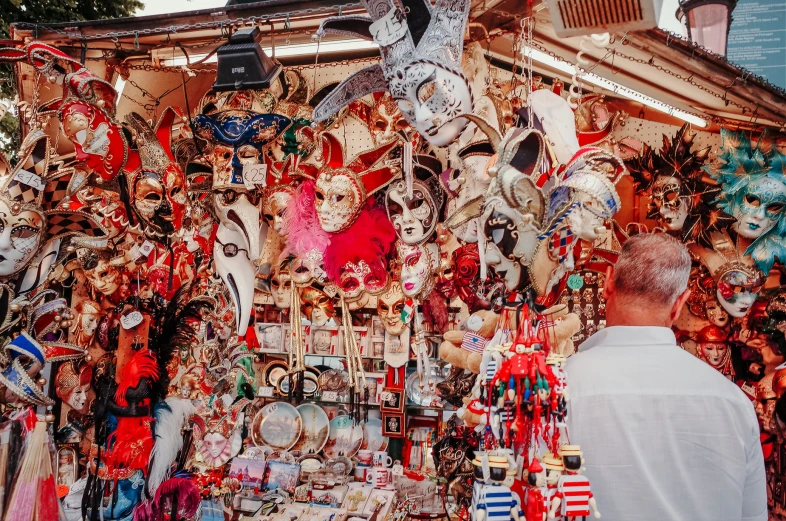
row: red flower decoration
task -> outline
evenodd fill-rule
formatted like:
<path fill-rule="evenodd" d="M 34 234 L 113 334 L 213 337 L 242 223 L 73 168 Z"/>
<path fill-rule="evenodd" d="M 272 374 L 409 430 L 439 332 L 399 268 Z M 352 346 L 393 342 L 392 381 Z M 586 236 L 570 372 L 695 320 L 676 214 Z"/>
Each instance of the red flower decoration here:
<path fill-rule="evenodd" d="M 721 295 L 724 299 L 728 299 L 733 295 L 733 291 L 729 284 L 725 282 L 720 282 L 718 285 L 718 290 L 720 291 Z"/>

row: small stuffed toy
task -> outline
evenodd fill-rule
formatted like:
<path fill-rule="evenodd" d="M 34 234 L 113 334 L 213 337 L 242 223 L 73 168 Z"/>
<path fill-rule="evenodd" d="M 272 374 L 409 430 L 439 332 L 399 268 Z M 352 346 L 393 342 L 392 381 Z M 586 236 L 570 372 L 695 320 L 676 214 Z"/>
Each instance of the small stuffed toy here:
<path fill-rule="evenodd" d="M 439 357 L 446 362 L 454 366 L 468 370 L 475 374 L 479 373 L 483 353 L 489 340 L 493 337 L 498 323 L 499 315 L 489 310 L 480 310 L 470 315 L 466 322 L 466 331 L 448 331 L 444 333 L 442 342 L 439 349 Z"/>
<path fill-rule="evenodd" d="M 581 321 L 578 315 L 568 312 L 567 306 L 563 304 L 558 304 L 546 310 L 542 313 L 547 322 L 553 322 L 554 326 L 548 325 L 546 329 L 551 350 L 556 354 L 562 355 L 567 358 L 575 352 L 575 347 L 571 338 L 581 329 Z M 440 355 L 443 353 L 440 348 Z"/>

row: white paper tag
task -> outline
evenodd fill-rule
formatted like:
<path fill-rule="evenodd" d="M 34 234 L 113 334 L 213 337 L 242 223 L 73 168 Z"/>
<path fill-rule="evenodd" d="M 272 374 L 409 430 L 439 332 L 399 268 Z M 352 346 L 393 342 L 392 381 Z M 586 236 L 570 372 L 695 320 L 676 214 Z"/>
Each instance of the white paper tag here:
<path fill-rule="evenodd" d="M 337 402 L 338 400 L 338 393 L 335 391 L 324 391 L 321 395 L 322 402 L 323 401 Z"/>
<path fill-rule="evenodd" d="M 274 395 L 274 388 L 269 386 L 260 386 L 258 389 L 257 397 L 273 397 Z"/>
<path fill-rule="evenodd" d="M 148 256 L 153 250 L 154 249 L 154 245 L 151 241 L 147 240 L 146 239 L 144 243 L 143 243 L 139 249 L 139 253 L 144 256 Z"/>
<path fill-rule="evenodd" d="M 46 185 L 42 178 L 36 174 L 23 169 L 21 169 L 14 175 L 14 179 L 26 185 L 30 186 L 39 190 L 44 190 Z"/>
<path fill-rule="evenodd" d="M 408 28 L 406 21 L 401 11 L 396 8 L 389 11 L 386 15 L 370 25 L 369 30 L 375 42 L 381 46 L 388 46 L 403 38 L 407 34 Z"/>
<path fill-rule="evenodd" d="M 138 311 L 134 311 L 121 317 L 121 323 L 124 329 L 131 329 L 142 323 L 143 319 L 142 313 Z"/>
<path fill-rule="evenodd" d="M 246 188 L 250 190 L 253 189 L 257 186 L 266 186 L 267 164 L 243 164 L 243 181 Z"/>
<path fill-rule="evenodd" d="M 404 473 L 404 469 L 402 465 L 398 464 L 392 466 L 392 474 L 396 476 L 403 476 Z"/>

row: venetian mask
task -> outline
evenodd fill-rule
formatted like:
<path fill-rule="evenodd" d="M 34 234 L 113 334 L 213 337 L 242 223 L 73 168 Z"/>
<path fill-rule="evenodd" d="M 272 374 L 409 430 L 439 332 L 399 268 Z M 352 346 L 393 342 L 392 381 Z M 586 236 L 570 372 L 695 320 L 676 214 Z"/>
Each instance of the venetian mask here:
<path fill-rule="evenodd" d="M 386 193 L 385 202 L 388 217 L 392 223 L 399 238 L 407 244 L 419 244 L 431 237 L 436 227 L 443 198 L 437 175 L 441 170 L 441 164 L 437 159 L 430 156 L 417 156 L 414 161 L 419 165 L 415 167 L 417 178 L 412 181 L 412 197 L 408 197 L 407 183 L 404 179 L 396 181 L 389 186 Z"/>
<path fill-rule="evenodd" d="M 764 284 L 764 277 L 756 268 L 742 264 L 735 264 L 721 272 L 717 279 L 716 296 L 720 304 L 729 315 L 736 318 L 744 317 L 751 308 Z"/>
<path fill-rule="evenodd" d="M 729 321 L 729 315 L 720 303 L 715 299 L 708 299 L 705 304 L 705 310 L 706 316 L 710 323 L 718 327 L 725 327 Z"/>
<path fill-rule="evenodd" d="M 401 266 L 401 286 L 403 294 L 409 297 L 414 297 L 418 296 L 425 297 L 429 294 L 434 285 L 433 274 L 439 264 L 439 254 L 437 245 L 432 243 L 421 245 L 412 245 L 397 241 L 397 256 Z"/>
<path fill-rule="evenodd" d="M 332 299 L 323 291 L 313 286 L 309 286 L 300 290 L 301 306 L 302 310 L 308 320 L 315 326 L 320 326 L 324 325 L 335 316 L 335 310 L 333 306 Z"/>
<path fill-rule="evenodd" d="M 733 226 L 734 230 L 744 237 L 751 239 L 757 239 L 774 228 L 781 218 L 786 204 L 786 185 L 780 181 L 769 177 L 759 177 L 750 182 L 741 202 L 733 209 L 732 214 L 737 220 Z"/>
<path fill-rule="evenodd" d="M 0 225 L 2 229 L 0 233 L 0 277 L 7 277 L 20 271 L 30 262 L 37 253 L 43 241 L 45 220 L 44 215 L 33 206 L 12 202 L 5 198 L 0 198 Z"/>
<path fill-rule="evenodd" d="M 373 295 L 377 295 L 386 289 L 389 283 L 389 275 L 384 264 L 375 262 L 371 266 L 364 260 L 360 260 L 357 264 L 350 262 L 344 265 L 341 270 L 338 286 L 339 293 L 348 301 L 352 302 L 357 301 L 362 298 L 365 294 Z"/>
<path fill-rule="evenodd" d="M 94 252 L 90 251 L 79 258 L 86 278 L 98 292 L 104 295 L 109 296 L 116 292 L 122 283 L 122 272 L 118 267 L 111 264 L 108 258 L 100 256 Z"/>
<path fill-rule="evenodd" d="M 318 34 L 366 35 L 371 34 L 381 49 L 382 63 L 359 71 L 347 78 L 314 109 L 315 121 L 323 121 L 351 102 L 386 86 L 407 121 L 433 146 L 446 146 L 455 140 L 469 123 L 456 115 L 473 113 L 473 99 L 469 83 L 462 73 L 463 34 L 469 15 L 470 1 L 443 2 L 432 8 L 414 0 L 403 0 L 401 9 L 390 0 L 379 2 L 363 2 L 371 18 L 347 17 L 332 17 L 321 24 Z M 412 32 L 410 25 L 419 29 Z"/>
<path fill-rule="evenodd" d="M 688 215 L 690 202 L 688 197 L 680 195 L 681 182 L 678 178 L 671 176 L 659 176 L 652 187 L 651 203 L 654 211 L 659 215 L 659 220 L 668 230 L 673 231 L 681 230 Z"/>
<path fill-rule="evenodd" d="M 55 379 L 56 391 L 57 396 L 66 403 L 73 409 L 79 412 L 85 412 L 93 371 L 93 364 L 70 361 L 62 364 L 59 368 Z"/>
<path fill-rule="evenodd" d="M 283 224 L 283 216 L 287 206 L 292 203 L 294 196 L 294 189 L 290 187 L 283 187 L 279 189 L 271 192 L 267 197 L 262 200 L 262 215 L 268 225 L 276 231 L 279 235 L 284 236 L 285 232 Z"/>
<path fill-rule="evenodd" d="M 485 238 L 485 258 L 487 265 L 492 267 L 499 278 L 503 280 L 507 291 L 523 291 L 532 284 L 526 266 L 533 255 L 538 243 L 538 231 L 531 221 L 527 221 L 522 214 L 512 209 L 501 197 L 492 197 L 487 200 L 481 219 L 484 225 L 483 231 Z"/>
<path fill-rule="evenodd" d="M 377 304 L 378 315 L 386 332 L 393 336 L 399 336 L 409 327 L 402 320 L 401 313 L 405 305 L 406 296 L 403 293 L 400 282 L 395 281 L 390 284 L 388 289 L 378 297 Z"/>
<path fill-rule="evenodd" d="M 271 279 L 270 284 L 271 293 L 273 297 L 275 306 L 281 309 L 288 309 L 291 305 L 291 287 L 292 281 L 288 264 L 284 263 L 274 269 Z"/>
<path fill-rule="evenodd" d="M 331 233 L 341 232 L 353 224 L 369 196 L 386 186 L 401 169 L 385 165 L 385 159 L 398 143 L 394 141 L 369 151 L 363 152 L 345 164 L 342 147 L 335 137 L 326 133 L 323 137 L 323 152 L 324 164 L 316 180 L 315 193 L 315 207 L 322 230 Z"/>
<path fill-rule="evenodd" d="M 187 200 L 185 176 L 172 155 L 171 146 L 171 129 L 176 113 L 169 108 L 162 117 L 155 132 L 138 113 L 131 113 L 126 116 L 126 122 L 132 131 L 139 158 L 132 157 L 125 168 L 129 169 L 139 164 L 139 167 L 128 171 L 128 188 L 133 197 L 132 204 L 136 213 L 145 225 L 145 233 L 160 238 L 170 235 L 181 228 Z"/>
<path fill-rule="evenodd" d="M 396 134 L 409 128 L 409 124 L 401 113 L 395 101 L 390 97 L 389 93 L 374 93 L 372 103 L 367 103 L 361 99 L 353 102 L 349 105 L 350 114 L 354 116 L 367 125 L 372 135 L 375 145 L 381 145 L 395 138 Z"/>
<path fill-rule="evenodd" d="M 245 236 L 235 229 L 219 226 L 216 236 L 213 253 L 217 272 L 229 289 L 235 308 L 236 333 L 245 334 L 253 307 L 254 283 L 256 271 L 253 261 L 257 257 L 252 257 L 250 251 L 245 248 Z"/>
<path fill-rule="evenodd" d="M 91 343 L 100 319 L 104 314 L 99 303 L 91 300 L 82 300 L 75 306 L 74 310 L 77 315 L 71 330 L 77 335 L 76 342 L 79 345 L 88 345 Z"/>
<path fill-rule="evenodd" d="M 324 283 L 326 279 L 326 274 L 322 268 L 323 262 L 323 254 L 317 249 L 313 249 L 303 258 L 296 257 L 292 260 L 290 269 L 291 279 L 294 284 L 301 287 L 308 285 L 313 281 Z"/>

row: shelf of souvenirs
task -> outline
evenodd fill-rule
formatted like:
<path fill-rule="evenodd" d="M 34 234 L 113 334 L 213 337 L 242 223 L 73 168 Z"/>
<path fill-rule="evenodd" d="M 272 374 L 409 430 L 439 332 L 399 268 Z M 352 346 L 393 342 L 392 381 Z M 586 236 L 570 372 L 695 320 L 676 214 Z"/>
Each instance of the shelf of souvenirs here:
<path fill-rule="evenodd" d="M 444 406 L 426 406 L 409 403 L 406 403 L 405 410 L 422 411 L 435 411 L 454 412 L 458 409 L 446 403 Z M 306 399 L 301 403 L 310 403 L 321 406 L 348 406 L 351 404 L 347 401 L 331 400 L 324 400 L 319 397 Z M 264 404 L 285 400 L 285 397 L 281 396 L 275 397 L 256 397 L 262 400 Z M 381 407 L 379 402 L 372 402 L 366 403 L 362 402 L 358 405 L 362 408 L 365 407 L 376 409 Z"/>

